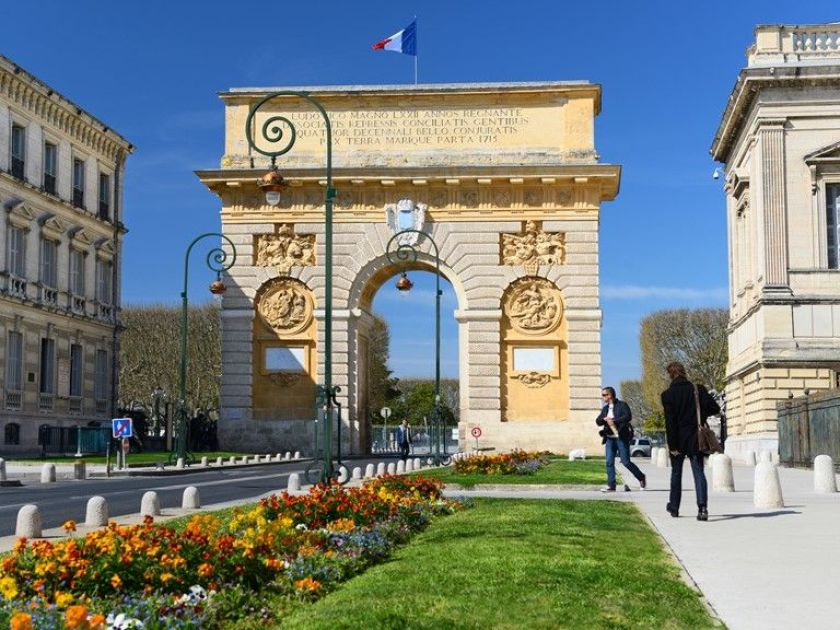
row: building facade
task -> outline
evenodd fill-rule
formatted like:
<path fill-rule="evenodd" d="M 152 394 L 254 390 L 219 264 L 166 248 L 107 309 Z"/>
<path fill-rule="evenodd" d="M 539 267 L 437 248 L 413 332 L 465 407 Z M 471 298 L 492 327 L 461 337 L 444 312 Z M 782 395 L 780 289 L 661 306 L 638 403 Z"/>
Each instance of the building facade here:
<path fill-rule="evenodd" d="M 567 450 L 579 446 L 601 447 L 594 422 L 601 385 L 598 239 L 601 203 L 613 199 L 619 190 L 620 167 L 599 162 L 594 139 L 595 118 L 600 110 L 600 86 L 585 82 L 306 87 L 324 106 L 333 127 L 334 186 L 338 189 L 334 213 L 332 374 L 343 410 L 343 452 L 365 453 L 372 443 L 366 381 L 373 295 L 393 275 L 414 269 L 435 270 L 435 243 L 443 276 L 452 284 L 459 305 L 453 314 L 459 327 L 460 440 L 463 445 L 477 426 L 483 447 Z M 220 169 L 197 174 L 220 197 L 223 233 L 234 241 L 237 251 L 222 309 L 223 368 L 219 433 L 224 448 L 312 451 L 316 387 L 324 375 L 324 254 L 325 130 L 320 113 L 302 98 L 274 98 L 255 118 L 255 137 L 273 121 L 292 121 L 297 144 L 277 162 L 289 186 L 270 206 L 256 183 L 269 166 L 269 160 L 251 149 L 245 135 L 249 109 L 274 89 L 236 89 L 221 95 L 226 107 L 225 153 Z M 402 226 L 419 228 L 417 259 L 397 263 L 387 255 L 389 241 Z M 434 321 L 419 334 L 434 338 Z"/>
<path fill-rule="evenodd" d="M 730 96 L 711 149 L 714 160 L 724 163 L 730 266 L 730 315 L 726 399 L 729 434 L 726 451 L 778 448 L 776 403 L 819 390 L 837 388 L 840 365 L 840 24 L 798 26 L 772 25 L 756 27 L 756 42 L 748 51 L 747 67 L 742 70 Z"/>
<path fill-rule="evenodd" d="M 124 162 L 133 147 L 121 136 L 9 60 L 0 55 L 0 293 L 0 388 L 3 393 L 0 402 L 0 452 L 7 454 L 36 452 L 39 430 L 42 425 L 68 427 L 106 421 L 114 414 L 120 295 L 120 254 L 123 240 L 122 207 Z"/>

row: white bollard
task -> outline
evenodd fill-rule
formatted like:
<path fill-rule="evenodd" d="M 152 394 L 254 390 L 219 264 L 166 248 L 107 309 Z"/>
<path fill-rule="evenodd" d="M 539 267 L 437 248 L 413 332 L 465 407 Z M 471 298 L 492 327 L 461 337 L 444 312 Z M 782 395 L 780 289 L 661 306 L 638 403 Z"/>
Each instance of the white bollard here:
<path fill-rule="evenodd" d="M 405 465 L 406 472 L 412 472 L 414 469 L 414 460 L 410 458 L 406 460 Z"/>
<path fill-rule="evenodd" d="M 354 467 L 352 471 L 352 479 L 357 480 L 361 480 L 362 478 L 362 471 L 360 467 Z"/>
<path fill-rule="evenodd" d="M 659 448 L 657 452 L 657 456 L 656 465 L 659 468 L 665 468 L 669 467 L 669 454 L 665 448 Z"/>
<path fill-rule="evenodd" d="M 0 458 L 0 482 L 2 482 L 7 481 L 5 460 L 2 458 Z"/>
<path fill-rule="evenodd" d="M 760 508 L 777 508 L 784 507 L 784 503 L 778 474 L 778 470 L 776 466 L 769 462 L 760 462 L 755 466 L 754 479 L 754 506 Z"/>
<path fill-rule="evenodd" d="M 748 466 L 755 466 L 757 462 L 756 459 L 756 455 L 755 451 L 749 450 L 744 452 L 744 464 Z"/>
<path fill-rule="evenodd" d="M 221 457 L 217 457 L 216 461 L 216 465 L 221 466 L 223 465 L 223 458 Z"/>
<path fill-rule="evenodd" d="M 291 473 L 289 476 L 287 486 L 287 491 L 291 492 L 295 491 L 299 491 L 301 486 L 300 483 L 300 478 L 298 473 Z"/>
<path fill-rule="evenodd" d="M 395 463 L 392 462 L 387 464 L 387 468 L 386 468 L 388 476 L 389 475 L 395 475 L 396 473 L 396 467 Z"/>
<path fill-rule="evenodd" d="M 47 463 L 42 466 L 40 479 L 41 483 L 51 483 L 56 481 L 56 469 L 55 464 Z"/>
<path fill-rule="evenodd" d="M 228 461 L 229 461 L 229 464 L 232 465 L 236 464 L 236 458 L 235 456 L 231 456 Z"/>
<path fill-rule="evenodd" d="M 414 458 L 414 470 L 420 470 L 422 467 L 422 460 L 419 458 Z"/>
<path fill-rule="evenodd" d="M 289 460 L 291 460 L 291 452 L 289 452 L 287 451 L 284 456 L 284 459 L 288 461 Z"/>
<path fill-rule="evenodd" d="M 372 464 L 367 464 L 365 470 L 364 478 L 371 478 L 375 476 L 375 466 Z"/>
<path fill-rule="evenodd" d="M 712 476 L 712 490 L 716 492 L 735 492 L 731 458 L 724 454 L 716 454 L 711 460 Z"/>
<path fill-rule="evenodd" d="M 377 465 L 376 476 L 380 477 L 386 474 L 386 467 L 385 463 L 381 462 L 380 461 Z"/>
<path fill-rule="evenodd" d="M 42 520 L 39 508 L 33 504 L 27 504 L 20 508 L 18 512 L 15 532 L 15 536 L 19 537 L 34 538 L 40 538 L 42 535 Z"/>
<path fill-rule="evenodd" d="M 832 458 L 827 455 L 818 455 L 814 460 L 814 488 L 815 492 L 826 493 L 832 493 L 837 492 L 837 487 L 836 480 Z"/>
<path fill-rule="evenodd" d="M 762 450 L 760 453 L 760 461 L 763 462 L 768 463 L 772 463 L 772 455 L 771 451 L 767 450 Z"/>
<path fill-rule="evenodd" d="M 176 469 L 184 469 L 185 467 L 185 462 L 184 458 L 179 457 L 176 461 Z"/>
<path fill-rule="evenodd" d="M 209 467 L 210 465 L 209 460 L 207 456 L 203 456 L 201 459 L 201 465 L 204 467 Z"/>
<path fill-rule="evenodd" d="M 405 472 L 405 463 L 403 460 L 399 460 L 396 465 L 396 474 L 404 474 Z"/>
<path fill-rule="evenodd" d="M 200 500 L 199 489 L 193 486 L 190 486 L 184 489 L 182 500 L 182 509 L 198 509 L 201 507 Z"/>
<path fill-rule="evenodd" d="M 651 446 L 650 459 L 651 463 L 656 464 L 659 447 L 653 446 L 652 448 Z"/>
<path fill-rule="evenodd" d="M 301 455 L 299 451 L 295 451 L 294 454 L 293 459 L 298 460 L 296 459 L 301 459 Z"/>
<path fill-rule="evenodd" d="M 343 484 L 347 482 L 349 478 L 350 473 L 346 467 L 342 465 L 339 467 L 338 476 L 338 482 Z"/>
<path fill-rule="evenodd" d="M 143 496 L 141 502 L 141 511 L 140 509 L 141 516 L 157 516 L 161 514 L 160 501 L 157 493 L 153 491 L 147 491 Z"/>
<path fill-rule="evenodd" d="M 103 496 L 94 496 L 89 499 L 86 506 L 85 526 L 90 527 L 102 527 L 108 524 L 109 513 L 107 501 Z"/>
<path fill-rule="evenodd" d="M 781 464 L 780 463 L 780 455 L 778 451 L 774 451 L 771 458 L 771 462 L 777 465 Z"/>
<path fill-rule="evenodd" d="M 275 457 L 274 461 L 278 462 L 282 461 L 282 453 L 277 453 L 275 456 Z"/>

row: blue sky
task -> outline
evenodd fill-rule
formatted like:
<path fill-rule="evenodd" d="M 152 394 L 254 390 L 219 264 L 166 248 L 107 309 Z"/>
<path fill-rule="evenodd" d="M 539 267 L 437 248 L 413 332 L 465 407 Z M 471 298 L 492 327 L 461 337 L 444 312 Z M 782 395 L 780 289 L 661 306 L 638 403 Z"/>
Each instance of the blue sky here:
<path fill-rule="evenodd" d="M 727 2 L 523 2 L 515 4 L 444 0 L 282 3 L 166 1 L 124 2 L 46 0 L 41 2 L 4 3 L 1 52 L 127 137 L 138 149 L 128 162 L 125 201 L 127 226 L 123 298 L 126 303 L 177 301 L 184 248 L 196 233 L 218 230 L 219 201 L 192 175 L 195 169 L 217 167 L 222 151 L 223 109 L 216 93 L 232 87 L 321 84 L 401 83 L 413 81 L 412 57 L 370 50 L 371 44 L 401 29 L 417 14 L 420 82 L 587 80 L 603 85 L 603 111 L 597 121 L 596 142 L 603 162 L 622 164 L 623 176 L 619 199 L 602 207 L 601 260 L 604 383 L 639 377 L 638 323 L 645 314 L 667 307 L 725 306 L 727 276 L 724 200 L 720 182 L 713 179 L 708 149 L 727 98 L 753 38 L 753 27 L 760 23 L 818 23 L 838 20 L 838 2 L 815 0 L 805 3 L 757 1 Z M 430 375 L 433 369 L 432 338 L 417 339 L 416 330 L 432 331 L 433 287 L 431 275 L 415 273 L 416 290 L 408 299 L 382 289 L 374 303 L 392 322 L 392 368 L 400 375 Z M 457 376 L 457 331 L 451 314 L 455 299 L 449 289 L 444 300 L 444 375 Z M 194 264 L 190 299 L 204 300 L 210 275 Z"/>

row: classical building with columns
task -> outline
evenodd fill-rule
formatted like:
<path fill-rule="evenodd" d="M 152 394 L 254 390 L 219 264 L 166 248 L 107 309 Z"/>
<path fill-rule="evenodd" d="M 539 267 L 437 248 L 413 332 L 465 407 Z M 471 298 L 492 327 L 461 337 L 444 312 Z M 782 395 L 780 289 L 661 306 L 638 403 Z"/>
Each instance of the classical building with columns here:
<path fill-rule="evenodd" d="M 0 56 L 0 287 L 0 386 L 3 395 L 0 401 L 0 453 L 36 452 L 40 426 L 64 427 L 83 426 L 112 418 L 116 372 L 116 353 L 119 318 L 120 254 L 123 235 L 122 208 L 124 162 L 133 147 L 120 135 L 5 57 Z"/>
<path fill-rule="evenodd" d="M 820 25 L 759 25 L 755 30 L 756 41 L 747 52 L 747 66 L 740 72 L 725 109 L 710 152 L 715 160 L 724 163 L 730 265 L 730 318 L 726 397 L 729 432 L 727 451 L 766 448 L 777 449 L 776 404 L 790 397 L 838 387 L 840 364 L 840 24 Z"/>
<path fill-rule="evenodd" d="M 219 433 L 224 448 L 312 450 L 316 384 L 323 382 L 325 133 L 322 117 L 304 98 L 275 97 L 254 117 L 254 132 L 290 121 L 296 129 L 296 145 L 276 163 L 289 186 L 269 205 L 256 183 L 269 167 L 268 159 L 251 149 L 246 138 L 246 121 L 252 105 L 277 90 L 305 90 L 323 104 L 333 127 L 334 184 L 337 189 L 334 224 L 333 281 L 333 377 L 344 413 L 342 440 L 345 452 L 364 453 L 371 445 L 366 382 L 372 298 L 385 281 L 405 269 L 435 270 L 431 240 L 418 236 L 419 258 L 395 265 L 386 257 L 386 244 L 400 227 L 414 226 L 433 239 L 439 248 L 440 270 L 456 292 L 460 350 L 460 440 L 478 425 L 482 431 L 482 445 L 499 449 L 536 448 L 562 451 L 581 446 L 601 446 L 593 421 L 598 408 L 601 383 L 598 239 L 601 203 L 616 198 L 621 168 L 600 162 L 594 144 L 594 123 L 601 106 L 601 86 L 584 82 L 519 83 L 235 89 L 221 95 L 226 111 L 225 150 L 220 169 L 197 172 L 202 182 L 220 197 L 223 233 L 234 241 L 238 257 L 226 280 L 229 286 L 222 305 L 223 368 Z"/>

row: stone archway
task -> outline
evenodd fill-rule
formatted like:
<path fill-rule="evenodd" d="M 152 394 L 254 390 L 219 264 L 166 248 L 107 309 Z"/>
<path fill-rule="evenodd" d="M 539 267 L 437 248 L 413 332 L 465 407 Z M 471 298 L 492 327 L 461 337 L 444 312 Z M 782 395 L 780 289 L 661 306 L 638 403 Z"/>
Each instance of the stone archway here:
<path fill-rule="evenodd" d="M 475 425 L 483 428 L 482 446 L 504 450 L 516 447 L 562 450 L 599 443 L 591 424 L 601 384 L 598 237 L 601 204 L 617 195 L 620 167 L 599 163 L 594 143 L 594 119 L 600 108 L 600 87 L 586 82 L 319 88 L 310 91 L 330 115 L 333 131 L 333 181 L 337 191 L 333 220 L 332 382 L 341 388 L 344 452 L 360 452 L 365 442 L 360 420 L 359 363 L 369 297 L 390 272 L 384 250 L 394 232 L 385 219 L 386 206 L 407 208 L 411 199 L 424 209 L 424 228 L 438 244 L 443 271 L 454 287 L 458 300 L 461 413 L 459 427 L 462 439 Z M 315 112 L 292 98 L 280 97 L 253 121 L 258 126 L 277 114 L 300 126 L 296 146 L 278 164 L 289 187 L 269 206 L 255 183 L 270 163 L 248 147 L 244 126 L 250 106 L 269 94 L 267 90 L 234 90 L 222 95 L 226 109 L 225 153 L 220 169 L 198 172 L 200 179 L 222 199 L 222 232 L 237 244 L 237 264 L 227 273 L 222 313 L 223 365 L 219 435 L 225 448 L 309 451 L 312 418 L 289 421 L 283 411 L 284 397 L 272 393 L 270 409 L 259 410 L 259 340 L 261 287 L 297 281 L 306 286 L 312 297 L 312 319 L 305 333 L 313 348 L 308 373 L 316 382 L 323 382 L 324 296 L 324 134 Z M 553 370 L 515 370 L 515 349 L 534 341 L 517 337 L 516 322 L 526 315 L 506 307 L 507 292 L 521 280 L 550 284 L 558 293 L 563 316 L 534 347 L 553 347 L 560 356 Z M 511 387 L 535 385 L 548 378 L 541 391 L 559 391 L 537 407 L 517 407 L 523 396 Z M 428 246 L 421 237 L 419 266 L 429 266 Z M 558 412 L 548 415 L 544 406 L 557 404 Z"/>

